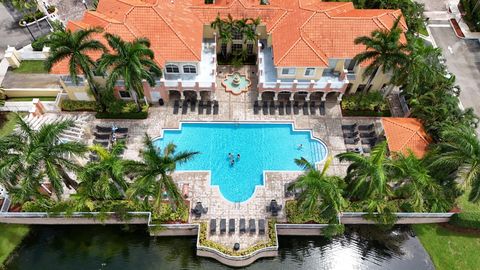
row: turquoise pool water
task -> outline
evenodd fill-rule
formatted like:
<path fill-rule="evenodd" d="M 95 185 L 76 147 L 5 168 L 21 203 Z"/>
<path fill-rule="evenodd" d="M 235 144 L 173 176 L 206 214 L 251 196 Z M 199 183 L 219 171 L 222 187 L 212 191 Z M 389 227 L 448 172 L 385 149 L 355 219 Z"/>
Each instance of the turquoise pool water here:
<path fill-rule="evenodd" d="M 303 157 L 312 162 L 318 162 L 324 159 L 327 153 L 327 149 L 323 142 L 311 138 L 310 131 L 294 131 L 292 124 L 284 123 L 280 124 L 258 123 L 182 123 L 180 130 L 164 130 L 163 137 L 155 141 L 155 145 L 162 148 L 171 141 L 177 145 L 177 150 L 200 151 L 199 155 L 187 163 L 178 166 L 176 170 L 183 171 L 206 170 L 211 171 L 211 185 L 218 185 L 223 196 L 231 202 L 242 202 L 247 200 L 253 195 L 256 185 L 263 185 L 263 171 L 297 171 L 302 170 L 294 162 L 295 158 Z M 234 165 L 230 164 L 229 152 L 234 156 Z M 240 159 L 237 159 L 237 154 L 240 154 Z"/>

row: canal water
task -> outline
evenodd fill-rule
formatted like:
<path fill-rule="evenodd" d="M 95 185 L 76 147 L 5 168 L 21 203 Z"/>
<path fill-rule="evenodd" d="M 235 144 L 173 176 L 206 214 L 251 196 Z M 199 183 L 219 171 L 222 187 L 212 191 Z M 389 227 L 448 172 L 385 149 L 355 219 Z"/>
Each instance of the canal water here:
<path fill-rule="evenodd" d="M 7 264 L 5 269 L 44 269 L 48 270 L 65 269 L 71 270 L 82 269 L 225 269 L 229 268 L 213 260 L 195 256 L 196 237 L 178 237 L 156 238 L 150 237 L 143 226 L 129 226 L 128 228 L 120 226 L 38 226 L 33 228 L 31 233 Z M 245 269 L 257 269 L 261 270 L 278 269 L 339 269 L 343 270 L 356 269 L 389 269 L 396 270 L 413 269 L 418 270 L 435 268 L 417 238 L 411 237 L 406 228 L 396 228 L 392 231 L 383 232 L 372 226 L 359 226 L 357 227 L 348 227 L 345 235 L 331 240 L 321 237 L 279 237 L 280 250 L 277 258 L 259 260 Z"/>

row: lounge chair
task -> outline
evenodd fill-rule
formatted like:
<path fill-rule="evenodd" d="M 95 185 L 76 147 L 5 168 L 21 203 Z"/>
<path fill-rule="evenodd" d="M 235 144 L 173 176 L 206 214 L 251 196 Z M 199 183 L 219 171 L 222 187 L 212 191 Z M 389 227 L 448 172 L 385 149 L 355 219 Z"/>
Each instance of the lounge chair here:
<path fill-rule="evenodd" d="M 192 99 L 190 103 L 191 111 L 192 112 L 196 111 L 195 110 L 196 103 L 196 99 Z"/>
<path fill-rule="evenodd" d="M 342 125 L 342 130 L 347 130 L 353 132 L 358 128 L 356 127 L 358 127 L 356 123 L 352 124 L 348 124 Z"/>
<path fill-rule="evenodd" d="M 228 230 L 229 234 L 235 233 L 235 219 L 229 219 L 229 228 Z"/>
<path fill-rule="evenodd" d="M 257 115 L 259 113 L 260 109 L 259 105 L 258 100 L 254 102 L 254 114 Z"/>
<path fill-rule="evenodd" d="M 316 110 L 315 103 L 316 102 L 312 101 L 310 103 L 310 113 L 311 115 L 315 115 L 316 114 Z"/>
<path fill-rule="evenodd" d="M 220 234 L 224 234 L 226 231 L 226 219 L 221 219 L 220 222 Z"/>
<path fill-rule="evenodd" d="M 111 135 L 109 132 L 109 134 L 99 133 L 94 132 L 94 135 L 95 139 L 100 140 L 109 140 Z"/>
<path fill-rule="evenodd" d="M 293 105 L 293 110 L 295 115 L 298 115 L 299 113 L 299 105 L 298 101 L 295 101 Z"/>
<path fill-rule="evenodd" d="M 256 228 L 255 221 L 254 219 L 250 219 L 249 222 L 249 232 L 252 234 L 256 232 Z"/>
<path fill-rule="evenodd" d="M 188 103 L 190 103 L 186 100 L 184 100 L 182 104 L 182 114 L 186 114 L 188 110 Z"/>
<path fill-rule="evenodd" d="M 291 115 L 292 105 L 291 101 L 289 99 L 286 104 L 286 113 L 287 115 Z"/>
<path fill-rule="evenodd" d="M 264 235 L 265 233 L 265 219 L 261 219 L 258 221 L 259 233 L 260 235 Z"/>
<path fill-rule="evenodd" d="M 115 133 L 120 134 L 124 134 L 128 133 L 129 129 L 127 128 L 117 128 L 115 131 Z"/>
<path fill-rule="evenodd" d="M 104 147 L 108 147 L 109 145 L 109 141 L 107 140 L 95 140 L 94 139 L 93 144 L 98 144 Z"/>
<path fill-rule="evenodd" d="M 320 111 L 320 115 L 324 116 L 326 115 L 325 108 L 325 103 L 323 100 L 320 104 L 319 111 Z"/>
<path fill-rule="evenodd" d="M 347 148 L 346 150 L 347 152 L 360 153 L 360 151 L 361 153 L 360 148 L 356 147 L 358 148 Z"/>
<path fill-rule="evenodd" d="M 346 138 L 354 138 L 358 137 L 358 133 L 359 135 L 358 131 L 352 132 L 345 132 L 344 130 L 343 137 Z"/>
<path fill-rule="evenodd" d="M 373 124 L 365 125 L 360 125 L 359 124 L 358 129 L 364 131 L 369 131 L 374 129 L 374 124 L 372 123 Z"/>
<path fill-rule="evenodd" d="M 213 113 L 214 115 L 218 115 L 219 111 L 219 106 L 218 101 L 215 100 L 213 103 Z"/>
<path fill-rule="evenodd" d="M 376 133 L 375 131 L 371 131 L 371 132 L 364 133 L 360 133 L 360 138 L 363 138 L 376 137 Z"/>
<path fill-rule="evenodd" d="M 371 148 L 367 146 L 363 146 L 362 149 L 364 153 L 370 153 L 371 152 Z"/>
<path fill-rule="evenodd" d="M 201 115 L 203 114 L 204 106 L 204 101 L 200 101 L 199 104 L 198 108 L 200 116 Z"/>
<path fill-rule="evenodd" d="M 97 124 L 96 129 L 97 133 L 104 133 L 108 134 L 112 133 L 112 128 L 110 127 L 98 126 Z"/>
<path fill-rule="evenodd" d="M 245 233 L 246 231 L 246 222 L 244 218 L 241 218 L 239 222 L 240 223 L 239 226 L 239 232 L 241 233 Z"/>
<path fill-rule="evenodd" d="M 359 142 L 359 138 L 344 138 L 345 145 L 346 144 L 357 144 Z"/>
<path fill-rule="evenodd" d="M 216 219 L 210 219 L 210 234 L 215 234 L 216 232 Z"/>
<path fill-rule="evenodd" d="M 178 114 L 179 108 L 179 100 L 175 100 L 174 104 L 173 113 L 174 114 Z"/>
<path fill-rule="evenodd" d="M 361 143 L 364 144 L 368 145 L 373 146 L 376 144 L 377 140 L 377 138 L 375 137 L 371 138 L 363 138 L 361 139 Z"/>
<path fill-rule="evenodd" d="M 278 111 L 279 109 L 279 115 L 284 115 L 284 104 L 282 100 L 280 103 L 279 101 Z"/>
<path fill-rule="evenodd" d="M 276 107 L 275 105 L 275 101 L 272 101 L 271 100 L 269 109 L 270 115 L 275 115 L 275 111 Z"/>
<path fill-rule="evenodd" d="M 211 114 L 212 106 L 212 102 L 209 100 L 208 99 L 206 106 L 206 114 L 210 115 Z"/>
<path fill-rule="evenodd" d="M 262 109 L 263 113 L 263 115 L 267 115 L 268 113 L 268 101 L 263 101 Z"/>
<path fill-rule="evenodd" d="M 304 102 L 302 107 L 303 113 L 303 115 L 307 115 L 309 114 L 308 109 L 308 103 L 306 102 Z"/>

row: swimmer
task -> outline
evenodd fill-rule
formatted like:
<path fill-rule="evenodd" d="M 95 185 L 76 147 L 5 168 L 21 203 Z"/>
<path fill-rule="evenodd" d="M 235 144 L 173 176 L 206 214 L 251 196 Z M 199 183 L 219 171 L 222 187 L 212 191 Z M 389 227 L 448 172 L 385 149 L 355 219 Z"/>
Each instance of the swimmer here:
<path fill-rule="evenodd" d="M 233 159 L 233 155 L 230 153 L 228 153 L 228 155 L 229 159 Z"/>
<path fill-rule="evenodd" d="M 301 144 L 298 146 L 298 150 L 301 150 L 303 148 L 303 144 Z"/>
<path fill-rule="evenodd" d="M 237 160 L 240 160 L 240 154 L 237 154 Z"/>
<path fill-rule="evenodd" d="M 233 166 L 234 164 L 234 160 L 232 160 L 234 159 L 230 160 L 230 165 Z"/>

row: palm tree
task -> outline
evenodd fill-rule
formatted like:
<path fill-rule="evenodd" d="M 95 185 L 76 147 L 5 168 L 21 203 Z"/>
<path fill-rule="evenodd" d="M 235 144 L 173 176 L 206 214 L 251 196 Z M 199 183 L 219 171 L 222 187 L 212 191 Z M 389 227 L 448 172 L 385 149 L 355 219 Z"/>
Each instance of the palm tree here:
<path fill-rule="evenodd" d="M 148 39 L 144 38 L 137 38 L 131 42 L 124 42 L 119 36 L 107 33 L 105 37 L 114 53 L 107 52 L 103 54 L 99 60 L 99 70 L 103 72 L 108 70 L 110 73 L 107 80 L 107 88 L 112 90 L 119 79 L 123 79 L 126 91 L 129 90 L 134 99 L 137 106 L 137 110 L 140 111 L 139 98 L 143 97 L 143 80 L 146 80 L 150 86 L 154 86 L 156 78 L 161 77 L 162 73 L 160 69 L 154 60 L 154 53 L 150 48 L 150 43 Z"/>
<path fill-rule="evenodd" d="M 330 156 L 323 167 L 322 171 L 318 171 L 315 166 L 302 157 L 301 159 L 295 159 L 295 163 L 306 171 L 305 174 L 301 175 L 293 185 L 288 188 L 293 189 L 300 189 L 302 192 L 299 198 L 299 205 L 304 211 L 305 215 L 310 216 L 317 213 L 331 221 L 335 220 L 338 214 L 347 206 L 347 202 L 343 196 L 343 179 L 337 176 L 328 176 L 326 173 L 332 161 L 332 157 Z"/>
<path fill-rule="evenodd" d="M 53 65 L 65 60 L 68 60 L 69 72 L 72 82 L 78 85 L 78 72 L 81 71 L 85 76 L 96 100 L 102 105 L 102 102 L 96 86 L 93 79 L 93 71 L 95 68 L 95 61 L 88 55 L 92 53 L 100 51 L 104 52 L 106 49 L 102 43 L 92 37 L 94 35 L 103 31 L 101 28 L 91 28 L 84 30 L 78 30 L 74 32 L 70 30 L 60 29 L 52 33 L 46 41 L 46 43 L 50 48 L 50 56 L 45 60 L 45 65 L 48 71 L 51 71 Z"/>
<path fill-rule="evenodd" d="M 386 142 L 384 141 L 375 146 L 372 150 L 370 156 L 364 156 L 360 154 L 351 152 L 342 153 L 337 155 L 340 161 L 347 161 L 351 162 L 347 170 L 347 175 L 345 179 L 348 185 L 348 191 L 350 196 L 360 200 L 372 198 L 385 198 L 391 194 L 391 189 L 388 183 L 389 179 L 389 172 L 392 167 L 391 160 L 387 157 L 388 151 Z"/>
<path fill-rule="evenodd" d="M 19 115 L 15 115 L 18 125 L 18 131 L 13 134 L 0 138 L 0 153 L 9 153 L 0 156 L 0 180 L 11 194 L 17 194 L 18 201 L 22 202 L 40 195 L 38 189 L 43 181 L 49 180 L 58 198 L 63 192 L 63 184 L 69 188 L 77 188 L 77 182 L 70 177 L 68 172 L 77 172 L 81 167 L 69 157 L 82 156 L 86 150 L 86 146 L 78 142 L 64 142 L 60 140 L 60 135 L 66 130 L 73 125 L 73 122 L 67 121 L 43 125 L 39 130 L 33 130 Z"/>
<path fill-rule="evenodd" d="M 394 70 L 402 65 L 407 61 L 406 46 L 399 41 L 402 35 L 402 30 L 398 26 L 400 20 L 400 16 L 394 23 L 392 27 L 388 30 L 382 29 L 378 29 L 373 31 L 370 36 L 365 36 L 357 37 L 354 41 L 355 44 L 362 44 L 366 46 L 366 51 L 358 54 L 353 59 L 359 64 L 365 62 L 371 62 L 366 68 L 363 74 L 364 78 L 370 75 L 367 85 L 367 90 L 379 69 L 384 73 Z"/>
<path fill-rule="evenodd" d="M 396 153 L 393 162 L 396 173 L 392 176 L 397 179 L 396 185 L 395 194 L 404 200 L 405 207 L 416 212 L 433 211 L 435 212 L 446 211 L 448 207 L 446 200 L 441 187 L 433 178 L 430 173 L 424 160 L 416 157 L 410 150 L 407 156 L 401 153 Z"/>
<path fill-rule="evenodd" d="M 453 172 L 456 172 L 463 180 L 463 187 L 471 186 L 471 191 L 469 195 L 469 200 L 473 202 L 478 202 L 480 198 L 480 143 L 473 129 L 463 126 L 452 126 L 444 130 L 441 135 L 442 141 L 436 145 L 437 151 L 436 159 L 432 161 L 431 165 L 433 168 L 448 169 Z"/>
<path fill-rule="evenodd" d="M 135 177 L 135 181 L 131 186 L 127 193 L 129 198 L 142 197 L 147 200 L 151 197 L 155 197 L 154 209 L 159 210 L 161 205 L 162 193 L 165 191 L 174 208 L 183 205 L 183 199 L 170 174 L 175 171 L 177 164 L 181 164 L 187 162 L 193 158 L 199 152 L 191 152 L 185 151 L 176 153 L 176 146 L 171 143 L 164 148 L 163 152 L 155 146 L 149 136 L 145 134 L 144 142 L 145 148 L 141 155 L 143 160 L 140 162 L 130 162 L 129 167 Z"/>
<path fill-rule="evenodd" d="M 98 160 L 87 163 L 80 173 L 78 175 L 80 182 L 79 187 L 77 192 L 79 197 L 95 200 L 105 200 L 120 199 L 125 197 L 125 192 L 128 187 L 125 177 L 127 173 L 127 165 L 130 161 L 122 159 L 121 155 L 125 148 L 124 144 L 120 142 L 114 144 L 110 150 L 98 145 L 94 145 L 90 147 L 90 150 L 98 156 Z"/>

